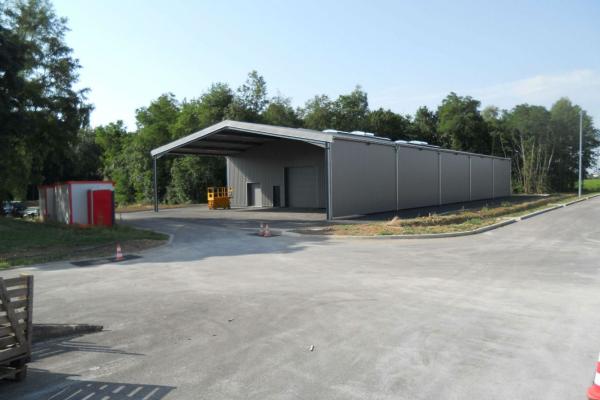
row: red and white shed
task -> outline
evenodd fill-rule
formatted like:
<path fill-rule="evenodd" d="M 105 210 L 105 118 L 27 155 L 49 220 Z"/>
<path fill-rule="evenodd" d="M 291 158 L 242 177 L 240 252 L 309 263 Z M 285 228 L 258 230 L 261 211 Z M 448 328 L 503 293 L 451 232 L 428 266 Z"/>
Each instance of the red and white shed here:
<path fill-rule="evenodd" d="M 69 224 L 113 226 L 114 220 L 114 186 L 112 181 L 69 181 L 50 185 L 38 186 L 39 194 L 40 213 L 44 221 L 54 221 Z"/>

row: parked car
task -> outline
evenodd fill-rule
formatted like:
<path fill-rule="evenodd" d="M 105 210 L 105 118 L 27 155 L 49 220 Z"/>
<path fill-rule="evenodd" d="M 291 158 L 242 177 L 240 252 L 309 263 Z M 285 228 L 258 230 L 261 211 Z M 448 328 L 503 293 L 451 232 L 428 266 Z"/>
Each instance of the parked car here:
<path fill-rule="evenodd" d="M 26 206 L 22 203 L 18 201 L 6 201 L 3 205 L 3 213 L 6 215 L 16 217 L 22 217 L 23 213 L 26 208 Z"/>
<path fill-rule="evenodd" d="M 28 207 L 24 210 L 23 215 L 23 217 L 26 218 L 36 218 L 40 216 L 40 211 L 39 207 Z"/>
<path fill-rule="evenodd" d="M 4 215 L 10 215 L 12 214 L 13 206 L 11 201 L 4 201 L 2 204 L 1 213 Z"/>

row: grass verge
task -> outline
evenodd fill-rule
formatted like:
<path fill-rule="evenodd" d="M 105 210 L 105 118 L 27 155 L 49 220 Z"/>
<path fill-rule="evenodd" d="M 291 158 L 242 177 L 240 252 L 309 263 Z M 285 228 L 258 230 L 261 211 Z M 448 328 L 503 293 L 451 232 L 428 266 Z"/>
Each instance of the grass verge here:
<path fill-rule="evenodd" d="M 586 192 L 600 192 L 600 178 L 593 178 L 591 179 L 585 179 L 583 182 L 583 190 Z"/>
<path fill-rule="evenodd" d="M 116 243 L 121 244 L 124 252 L 131 252 L 155 246 L 163 243 L 168 239 L 166 235 L 146 230 L 137 229 L 129 226 L 117 225 L 113 228 L 91 227 L 82 227 L 9 218 L 0 218 L 0 269 L 18 265 L 25 265 L 67 259 L 100 257 L 114 254 Z"/>
<path fill-rule="evenodd" d="M 516 217 L 547 208 L 554 204 L 563 204 L 576 199 L 576 196 L 569 194 L 557 194 L 530 201 L 514 203 L 509 201 L 504 202 L 497 206 L 491 207 L 484 206 L 475 209 L 463 210 L 442 214 L 432 214 L 422 217 L 401 219 L 396 217 L 389 221 L 381 222 L 346 224 L 339 224 L 330 226 L 324 229 L 314 230 L 300 230 L 299 233 L 351 236 L 413 235 L 464 232 L 491 225 L 507 219 Z"/>

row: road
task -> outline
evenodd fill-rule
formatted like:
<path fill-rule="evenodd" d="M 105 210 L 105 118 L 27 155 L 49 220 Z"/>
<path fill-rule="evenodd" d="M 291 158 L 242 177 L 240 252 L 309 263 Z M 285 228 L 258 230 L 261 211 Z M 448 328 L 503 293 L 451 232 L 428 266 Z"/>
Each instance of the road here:
<path fill-rule="evenodd" d="M 454 238 L 414 240 L 369 240 L 279 236 L 266 239 L 251 234 L 250 223 L 196 219 L 176 210 L 128 215 L 130 222 L 174 234 L 172 244 L 146 252 L 142 259 L 81 269 L 64 262 L 5 272 L 4 277 L 28 270 L 36 275 L 35 321 L 47 323 L 80 323 L 103 324 L 104 332 L 37 345 L 29 376 L 25 384 L 0 383 L 0 399 L 81 399 L 93 392 L 91 399 L 442 399 L 582 399 L 591 381 L 600 344 L 600 197 L 480 235 Z"/>

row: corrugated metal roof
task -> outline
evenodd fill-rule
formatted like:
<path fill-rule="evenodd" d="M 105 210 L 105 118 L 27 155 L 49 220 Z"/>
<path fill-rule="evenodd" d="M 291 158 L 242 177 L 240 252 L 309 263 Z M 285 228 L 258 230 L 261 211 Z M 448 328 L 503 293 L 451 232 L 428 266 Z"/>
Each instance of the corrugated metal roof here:
<path fill-rule="evenodd" d="M 372 133 L 360 132 L 347 132 L 329 129 L 322 131 L 300 128 L 292 128 L 253 123 L 226 120 L 159 147 L 151 150 L 151 155 L 155 158 L 168 153 L 180 155 L 210 155 L 233 156 L 255 146 L 274 140 L 282 139 L 303 141 L 323 147 L 336 139 L 356 141 L 398 147 L 398 146 L 415 147 L 430 150 L 489 157 L 494 157 L 480 154 L 446 149 L 426 144 L 393 142 L 388 138 L 376 136 Z"/>

